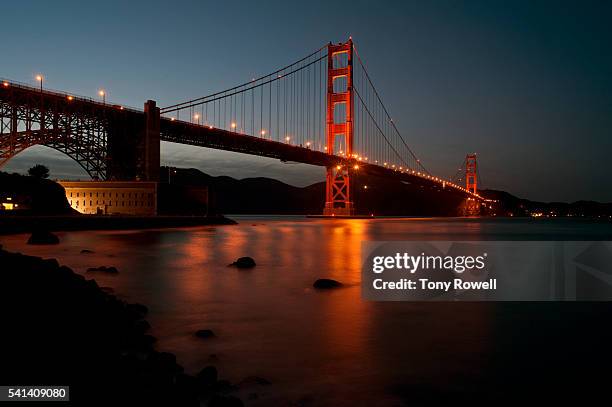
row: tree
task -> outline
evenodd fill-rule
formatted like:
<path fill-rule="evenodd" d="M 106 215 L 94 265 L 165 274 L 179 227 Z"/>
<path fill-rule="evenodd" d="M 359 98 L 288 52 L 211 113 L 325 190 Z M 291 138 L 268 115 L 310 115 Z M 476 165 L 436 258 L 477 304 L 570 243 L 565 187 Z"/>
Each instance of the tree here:
<path fill-rule="evenodd" d="M 48 178 L 49 176 L 49 170 L 46 166 L 39 164 L 37 164 L 29 169 L 28 172 L 29 175 L 36 178 Z"/>

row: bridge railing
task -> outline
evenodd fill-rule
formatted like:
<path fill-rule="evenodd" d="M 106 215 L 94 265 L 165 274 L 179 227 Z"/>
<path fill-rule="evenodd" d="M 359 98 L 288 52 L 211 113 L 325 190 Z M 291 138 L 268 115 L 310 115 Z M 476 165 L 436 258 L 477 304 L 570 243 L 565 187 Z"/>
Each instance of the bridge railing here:
<path fill-rule="evenodd" d="M 45 95 L 66 99 L 70 101 L 75 101 L 93 104 L 103 108 L 110 108 L 114 107 L 119 109 L 136 113 L 143 113 L 143 110 L 121 104 L 117 104 L 110 102 L 105 102 L 89 97 L 76 94 L 76 93 L 61 91 L 43 87 L 41 92 Z M 8 88 L 10 87 L 24 90 L 33 93 L 40 93 L 42 88 L 33 86 L 32 85 L 17 81 L 0 77 L 0 88 Z"/>

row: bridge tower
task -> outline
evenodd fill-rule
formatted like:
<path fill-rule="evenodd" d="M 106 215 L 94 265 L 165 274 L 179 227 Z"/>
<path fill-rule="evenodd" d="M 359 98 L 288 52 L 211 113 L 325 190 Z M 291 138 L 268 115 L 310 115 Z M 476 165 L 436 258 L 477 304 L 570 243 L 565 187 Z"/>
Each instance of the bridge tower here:
<path fill-rule="evenodd" d="M 467 154 L 465 162 L 466 162 L 465 176 L 466 184 L 466 189 L 473 194 L 477 194 L 477 162 L 476 153 L 471 154 Z"/>
<path fill-rule="evenodd" d="M 353 44 L 351 38 L 347 42 L 339 44 L 328 44 L 328 51 L 326 129 L 327 153 L 333 155 L 337 153 L 350 159 L 353 149 Z M 349 216 L 354 214 L 354 207 L 351 198 L 351 170 L 348 166 L 339 164 L 327 168 L 326 185 L 326 199 L 324 211 L 324 215 L 331 216 Z"/>

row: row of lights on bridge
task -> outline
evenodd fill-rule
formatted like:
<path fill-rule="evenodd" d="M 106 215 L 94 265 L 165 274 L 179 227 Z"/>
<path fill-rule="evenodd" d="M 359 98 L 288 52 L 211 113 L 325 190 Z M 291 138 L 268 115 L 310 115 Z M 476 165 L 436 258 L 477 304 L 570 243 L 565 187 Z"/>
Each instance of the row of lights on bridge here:
<path fill-rule="evenodd" d="M 40 90 L 42 93 L 43 89 L 43 85 L 45 77 L 41 74 L 37 74 L 35 77 L 36 80 L 39 84 Z M 99 89 L 97 94 L 101 97 L 103 105 L 104 104 L 106 104 L 106 98 L 107 92 L 103 89 Z M 6 88 L 10 86 L 10 83 L 7 81 L 3 81 L 2 86 Z M 70 95 L 67 95 L 66 98 L 69 102 L 74 100 L 74 96 Z M 119 106 L 120 109 L 123 110 L 123 106 Z"/>
<path fill-rule="evenodd" d="M 390 169 L 403 173 L 407 173 L 421 177 L 444 185 L 444 186 L 448 185 L 452 187 L 466 192 L 470 192 L 465 188 L 450 181 L 437 177 L 399 166 L 385 162 L 384 161 L 383 166 Z M 353 158 L 359 161 L 368 161 L 368 157 L 363 157 L 357 154 L 353 154 L 348 158 Z M 200 115 L 195 113 L 194 118 L 199 126 Z M 230 126 L 232 130 L 235 130 L 237 126 L 235 122 L 231 122 Z M 260 136 L 265 136 L 267 133 L 265 129 L 260 130 Z M 305 144 L 307 148 L 311 148 L 311 142 L 307 141 Z M 290 136 L 286 136 L 285 140 L 288 144 L 291 140 Z M 338 155 L 345 156 L 345 152 L 339 151 Z M 352 166 L 355 170 L 360 169 L 358 165 Z M 343 167 L 338 164 L 337 169 L 339 170 Z M 325 146 L 323 151 L 327 151 L 327 146 Z M 170 120 L 175 121 L 174 116 Z M 375 160 L 375 164 L 378 164 L 378 160 Z M 207 126 L 212 129 L 214 126 Z M 476 197 L 481 197 L 477 194 L 475 194 Z M 417 158 L 417 162 L 421 162 Z"/>
<path fill-rule="evenodd" d="M 390 165 L 384 161 L 383 167 L 391 169 L 394 171 L 398 171 L 402 173 L 410 174 L 442 184 L 445 186 L 447 185 L 459 190 L 470 193 L 470 194 L 480 198 L 480 195 L 471 193 L 468 189 L 447 180 L 407 168 L 403 168 L 402 166 L 396 167 L 396 165 Z M 339 164 L 336 167 L 337 170 L 341 170 L 344 166 Z M 356 164 L 352 166 L 354 170 L 358 170 L 360 167 Z M 367 186 L 363 188 L 367 190 Z M 375 162 L 378 163 L 378 161 Z"/>

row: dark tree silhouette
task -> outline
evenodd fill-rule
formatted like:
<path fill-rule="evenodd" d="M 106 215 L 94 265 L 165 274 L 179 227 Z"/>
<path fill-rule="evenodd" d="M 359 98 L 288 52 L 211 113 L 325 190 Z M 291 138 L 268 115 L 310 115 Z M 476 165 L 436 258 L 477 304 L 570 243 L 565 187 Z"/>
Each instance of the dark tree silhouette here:
<path fill-rule="evenodd" d="M 37 164 L 29 169 L 28 172 L 29 175 L 36 178 L 48 178 L 49 176 L 49 170 L 46 166 L 39 164 Z"/>

